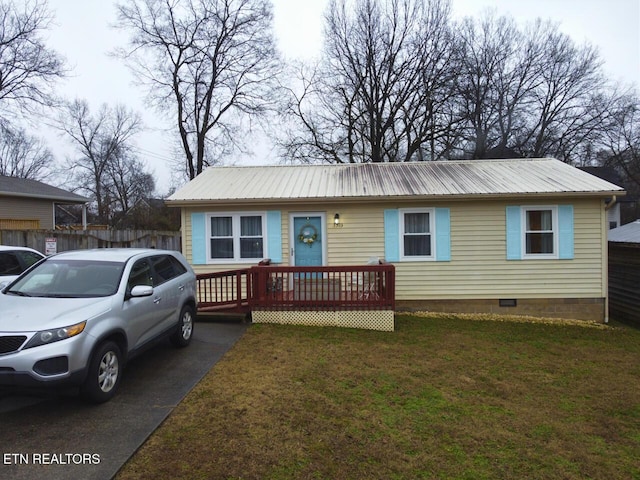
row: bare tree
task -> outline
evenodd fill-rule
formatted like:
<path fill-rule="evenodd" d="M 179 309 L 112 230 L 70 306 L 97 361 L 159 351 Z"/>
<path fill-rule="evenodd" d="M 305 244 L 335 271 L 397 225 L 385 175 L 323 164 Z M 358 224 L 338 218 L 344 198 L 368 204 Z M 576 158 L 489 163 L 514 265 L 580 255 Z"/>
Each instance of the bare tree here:
<path fill-rule="evenodd" d="M 629 180 L 633 183 L 634 193 L 640 192 L 640 99 L 635 92 L 630 91 L 618 97 L 609 117 L 602 140 L 603 149 L 600 153 L 604 164 L 614 166 Z"/>
<path fill-rule="evenodd" d="M 602 73 L 602 62 L 596 49 L 589 45 L 576 46 L 572 39 L 561 32 L 550 30 L 544 39 L 545 56 L 541 71 L 540 82 L 534 93 L 534 109 L 531 113 L 530 131 L 526 141 L 528 153 L 531 157 L 555 156 L 569 163 L 573 161 L 572 153 L 576 146 L 585 141 L 600 128 L 607 111 L 597 108 L 600 103 L 597 98 L 604 93 L 605 79 Z"/>
<path fill-rule="evenodd" d="M 15 105 L 19 111 L 30 112 L 34 106 L 51 106 L 55 99 L 54 82 L 66 75 L 63 59 L 57 53 L 46 47 L 43 37 L 51 25 L 52 17 L 48 10 L 46 0 L 33 0 L 22 1 L 0 0 L 0 99 L 7 107 Z"/>
<path fill-rule="evenodd" d="M 448 27 L 449 3 L 444 0 L 423 1 L 417 0 L 363 0 L 355 2 L 332 0 L 325 13 L 325 44 L 323 60 L 318 66 L 301 68 L 298 85 L 291 88 L 291 101 L 287 114 L 298 119 L 299 127 L 283 144 L 289 156 L 305 161 L 321 160 L 336 163 L 403 161 L 439 157 L 437 141 L 450 126 L 451 112 L 447 106 L 454 72 L 447 66 L 454 51 L 452 38 Z"/>
<path fill-rule="evenodd" d="M 481 19 L 467 18 L 462 21 L 457 31 L 462 47 L 462 54 L 459 64 L 459 74 L 456 84 L 461 110 L 466 120 L 465 137 L 467 143 L 462 154 L 474 158 L 484 158 L 495 155 L 496 150 L 505 150 L 509 147 L 513 147 L 513 136 L 523 120 L 521 116 L 527 103 L 527 96 L 536 85 L 540 62 L 540 53 L 533 42 L 528 42 L 513 20 L 508 17 L 496 17 L 493 11 L 488 11 Z"/>
<path fill-rule="evenodd" d="M 107 168 L 108 180 L 107 187 L 111 193 L 111 197 L 115 203 L 120 216 L 126 215 L 136 203 L 141 200 L 145 200 L 151 197 L 155 189 L 155 182 L 152 175 L 144 171 L 144 166 L 140 160 L 129 154 L 117 155 Z"/>
<path fill-rule="evenodd" d="M 465 141 L 461 155 L 473 158 L 482 158 L 511 155 L 536 157 L 554 156 L 571 163 L 576 161 L 576 153 L 597 137 L 607 111 L 602 100 L 605 83 L 601 71 L 601 61 L 596 50 L 589 45 L 577 46 L 572 39 L 558 30 L 558 25 L 537 20 L 522 28 L 508 16 L 496 16 L 492 10 L 477 19 L 467 18 L 458 27 L 458 37 L 464 46 L 457 86 L 462 111 L 466 119 Z"/>
<path fill-rule="evenodd" d="M 111 108 L 104 104 L 96 114 L 92 116 L 87 101 L 77 100 L 68 105 L 60 117 L 60 127 L 77 150 L 77 156 L 68 160 L 68 171 L 72 178 L 69 182 L 88 194 L 96 201 L 97 221 L 107 223 L 113 215 L 113 203 L 119 201 L 126 204 L 126 200 L 118 198 L 124 185 L 113 185 L 119 182 L 120 172 L 125 169 L 124 164 L 129 163 L 128 168 L 133 166 L 134 159 L 130 152 L 131 140 L 141 129 L 140 116 L 121 105 Z M 127 176 L 131 179 L 132 174 L 128 171 Z M 128 180 L 123 180 L 122 184 L 127 184 Z"/>
<path fill-rule="evenodd" d="M 28 135 L 24 129 L 13 129 L 7 124 L 0 124 L 0 175 L 23 178 L 42 181 L 48 178 L 52 173 L 51 169 L 53 165 L 53 156 L 42 140 Z"/>
<path fill-rule="evenodd" d="M 272 6 L 268 0 L 130 0 L 118 6 L 120 27 L 131 32 L 129 48 L 119 52 L 136 74 L 140 82 L 148 87 L 148 97 L 152 104 L 173 117 L 186 159 L 186 172 L 191 180 L 206 167 L 232 149 L 244 147 L 237 130 L 244 116 L 259 117 L 265 115 L 275 100 L 274 92 L 278 67 L 275 43 L 272 34 Z"/>

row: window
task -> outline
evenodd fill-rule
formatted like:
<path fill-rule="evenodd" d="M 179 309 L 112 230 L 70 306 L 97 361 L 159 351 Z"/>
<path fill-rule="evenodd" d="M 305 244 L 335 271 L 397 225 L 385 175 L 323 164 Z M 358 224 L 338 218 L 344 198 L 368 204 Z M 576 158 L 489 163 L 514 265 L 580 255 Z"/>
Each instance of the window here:
<path fill-rule="evenodd" d="M 27 251 L 15 251 L 22 261 L 22 262 L 26 269 L 39 261 L 43 258 L 42 255 L 33 252 Z"/>
<path fill-rule="evenodd" d="M 411 209 L 411 210 L 400 210 L 400 229 L 402 238 L 401 243 L 401 258 L 415 260 L 433 259 L 434 241 L 433 235 L 434 227 L 434 215 L 432 209 L 421 210 Z"/>
<path fill-rule="evenodd" d="M 254 261 L 264 259 L 264 248 L 265 214 L 242 213 L 244 214 L 229 214 L 211 215 L 209 225 L 209 258 L 213 260 L 231 261 Z"/>
<path fill-rule="evenodd" d="M 251 259 L 262 258 L 264 257 L 263 253 L 262 220 L 262 216 L 242 216 L 240 219 L 240 257 L 243 259 Z"/>
<path fill-rule="evenodd" d="M 385 258 L 387 262 L 410 261 L 451 261 L 451 218 L 450 209 L 446 207 L 436 208 L 385 209 L 383 213 Z"/>
<path fill-rule="evenodd" d="M 4 276 L 13 275 L 18 275 L 23 271 L 20 264 L 14 253 L 0 253 L 0 275 Z"/>
<path fill-rule="evenodd" d="M 181 275 L 187 271 L 185 267 L 174 257 L 170 255 L 164 255 L 160 256 L 155 256 L 151 258 L 154 274 L 155 272 L 154 281 L 154 286 L 158 285 L 173 278 Z"/>
<path fill-rule="evenodd" d="M 524 208 L 526 230 L 525 231 L 525 255 L 555 255 L 555 228 L 556 222 L 553 208 L 536 209 L 530 208 Z"/>
<path fill-rule="evenodd" d="M 234 255 L 233 248 L 233 230 L 232 225 L 233 217 L 229 216 L 230 217 L 211 217 L 211 251 L 211 258 L 222 259 L 233 259 Z"/>
<path fill-rule="evenodd" d="M 128 281 L 127 288 L 129 293 L 134 286 L 142 285 L 147 286 L 153 286 L 153 281 L 151 273 L 151 267 L 148 259 L 143 259 L 137 261 L 132 268 L 130 274 Z"/>
<path fill-rule="evenodd" d="M 539 259 L 556 259 L 569 260 L 574 258 L 574 209 L 572 205 L 536 206 L 506 206 L 506 260 Z"/>

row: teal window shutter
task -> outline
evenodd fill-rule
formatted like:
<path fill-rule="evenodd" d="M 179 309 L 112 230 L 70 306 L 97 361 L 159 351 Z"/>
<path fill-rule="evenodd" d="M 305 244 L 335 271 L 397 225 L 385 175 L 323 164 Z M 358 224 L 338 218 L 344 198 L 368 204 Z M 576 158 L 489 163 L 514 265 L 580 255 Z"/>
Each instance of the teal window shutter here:
<path fill-rule="evenodd" d="M 520 260 L 522 257 L 522 241 L 521 218 L 521 208 L 518 206 L 506 206 L 506 256 L 507 260 Z"/>
<path fill-rule="evenodd" d="M 435 223 L 436 245 L 436 261 L 451 261 L 450 220 L 450 208 L 435 208 Z"/>
<path fill-rule="evenodd" d="M 573 205 L 558 205 L 558 212 L 559 250 L 558 255 L 560 259 L 574 259 L 574 222 Z"/>
<path fill-rule="evenodd" d="M 267 211 L 267 232 L 268 250 L 267 255 L 273 263 L 282 263 L 282 234 L 281 211 Z"/>
<path fill-rule="evenodd" d="M 399 243 L 399 237 L 400 233 L 399 228 L 399 211 L 396 209 L 388 209 L 384 211 L 384 226 L 385 248 L 385 260 L 388 262 L 395 262 L 399 261 L 400 252 Z"/>
<path fill-rule="evenodd" d="M 206 234 L 205 213 L 192 213 L 191 218 L 192 240 L 192 248 L 191 255 L 193 264 L 207 264 L 206 253 Z"/>

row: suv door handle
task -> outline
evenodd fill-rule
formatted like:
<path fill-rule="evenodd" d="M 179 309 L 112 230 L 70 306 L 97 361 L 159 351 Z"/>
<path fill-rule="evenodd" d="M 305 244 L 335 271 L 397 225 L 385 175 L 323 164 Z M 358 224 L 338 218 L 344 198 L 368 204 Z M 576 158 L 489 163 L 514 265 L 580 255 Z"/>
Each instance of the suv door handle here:
<path fill-rule="evenodd" d="M 181 291 L 183 291 L 185 289 L 184 285 L 179 285 L 178 289 Z"/>
<path fill-rule="evenodd" d="M 153 303 L 156 304 L 160 303 L 161 299 L 161 297 L 157 297 L 153 299 Z"/>

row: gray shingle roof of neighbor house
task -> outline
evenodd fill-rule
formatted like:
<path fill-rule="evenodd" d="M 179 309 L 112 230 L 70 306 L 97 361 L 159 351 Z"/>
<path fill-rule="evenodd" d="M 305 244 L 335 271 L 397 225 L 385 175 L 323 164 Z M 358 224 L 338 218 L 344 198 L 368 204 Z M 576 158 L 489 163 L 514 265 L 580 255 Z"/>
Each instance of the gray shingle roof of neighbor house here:
<path fill-rule="evenodd" d="M 608 196 L 624 194 L 624 190 L 620 187 L 552 158 L 534 159 L 474 160 L 395 163 L 375 163 L 328 165 L 299 165 L 224 167 L 210 167 L 167 199 L 167 205 L 218 203 L 301 201 L 331 199 L 346 201 L 415 198 L 457 197 L 457 198 L 561 195 Z"/>
<path fill-rule="evenodd" d="M 89 202 L 91 200 L 81 196 L 64 190 L 35 180 L 4 176 L 0 176 L 0 197 L 5 196 L 44 199 L 60 202 L 64 202 L 72 204 L 81 204 Z"/>
<path fill-rule="evenodd" d="M 608 241 L 616 243 L 631 243 L 640 244 L 640 220 L 635 220 L 635 221 L 616 228 L 608 231 Z"/>

